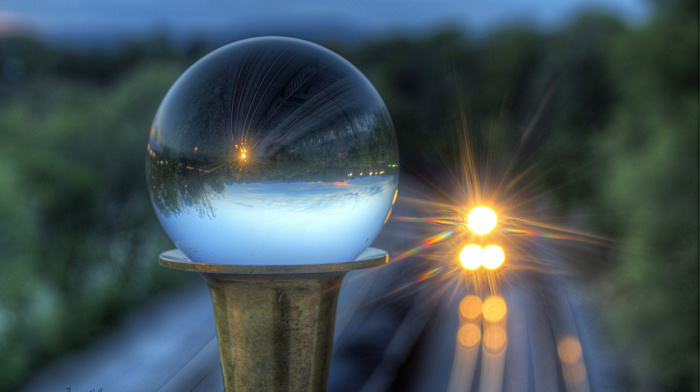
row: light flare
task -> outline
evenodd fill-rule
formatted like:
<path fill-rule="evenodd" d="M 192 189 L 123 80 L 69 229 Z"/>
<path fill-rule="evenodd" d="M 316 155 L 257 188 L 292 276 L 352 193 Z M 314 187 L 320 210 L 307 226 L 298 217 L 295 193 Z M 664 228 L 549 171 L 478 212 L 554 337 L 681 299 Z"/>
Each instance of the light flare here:
<path fill-rule="evenodd" d="M 387 292 L 387 296 L 390 296 L 409 288 L 410 287 L 427 280 L 436 277 L 442 277 L 446 276 L 446 267 L 442 265 L 431 269 L 416 277 L 412 280 L 404 283 L 399 286 L 395 289 L 388 293 Z"/>
<path fill-rule="evenodd" d="M 395 262 L 415 255 L 421 251 L 426 249 L 448 238 L 454 234 L 456 230 L 447 230 L 430 237 L 420 244 L 400 254 L 392 257 L 394 263 Z"/>
<path fill-rule="evenodd" d="M 460 262 L 463 267 L 469 270 L 475 270 L 482 266 L 490 270 L 495 270 L 502 266 L 505 260 L 505 254 L 502 248 L 497 245 L 489 245 L 484 248 L 476 244 L 467 244 L 461 251 L 459 255 Z"/>
<path fill-rule="evenodd" d="M 483 160 L 475 155 L 482 145 L 473 145 L 469 139 L 473 132 L 467 132 L 467 112 L 462 110 L 456 112 L 461 123 L 457 146 L 460 153 L 457 172 L 451 172 L 446 185 L 444 181 L 431 183 L 435 192 L 422 197 L 403 197 L 402 201 L 410 204 L 419 212 L 411 217 L 392 217 L 399 221 L 415 223 L 445 231 L 435 236 L 424 235 L 417 246 L 403 254 L 404 258 L 427 249 L 426 259 L 453 263 L 453 269 L 448 269 L 441 276 L 460 271 L 459 283 L 467 286 L 473 294 L 463 298 L 459 305 L 459 315 L 462 325 L 457 334 L 457 343 L 463 348 L 477 347 L 481 342 L 483 349 L 479 362 L 483 370 L 489 367 L 484 358 L 503 357 L 508 343 L 506 327 L 508 309 L 505 300 L 495 294 L 501 292 L 501 286 L 507 288 L 509 279 L 518 280 L 520 271 L 538 271 L 550 273 L 567 270 L 558 258 L 540 254 L 537 250 L 548 244 L 540 239 L 559 240 L 559 245 L 596 244 L 610 244 L 609 239 L 581 231 L 571 230 L 557 223 L 567 216 L 545 216 L 542 211 L 555 211 L 540 207 L 536 202 L 548 193 L 537 194 L 537 178 L 532 178 L 538 162 L 526 166 L 517 159 L 546 103 L 542 103 L 532 122 L 526 128 L 514 154 L 487 154 Z M 572 337 L 557 343 L 558 355 L 568 391 L 588 391 L 586 371 L 578 340 Z M 464 378 L 465 366 L 455 366 L 450 385 L 457 385 L 456 390 L 468 390 L 472 380 L 471 376 Z M 494 381 L 493 375 L 503 374 L 502 362 L 500 372 L 482 372 L 480 390 L 500 390 L 500 387 L 488 388 L 488 380 Z M 491 274 L 490 270 L 502 268 L 508 252 L 508 272 Z M 476 350 L 456 350 L 459 354 Z M 455 256 L 459 256 L 460 265 L 454 262 Z M 551 90 L 547 95 L 547 103 L 551 97 Z M 490 292 L 491 297 L 479 296 Z"/>
<path fill-rule="evenodd" d="M 534 237 L 559 240 L 598 244 L 609 241 L 609 239 L 589 233 L 568 229 L 554 225 L 522 219 L 507 219 L 504 224 L 503 231 L 510 234 L 523 235 L 530 237 Z"/>
<path fill-rule="evenodd" d="M 472 232 L 483 235 L 492 231 L 495 227 L 497 223 L 497 216 L 493 210 L 484 206 L 480 206 L 471 210 L 467 217 L 467 225 Z"/>

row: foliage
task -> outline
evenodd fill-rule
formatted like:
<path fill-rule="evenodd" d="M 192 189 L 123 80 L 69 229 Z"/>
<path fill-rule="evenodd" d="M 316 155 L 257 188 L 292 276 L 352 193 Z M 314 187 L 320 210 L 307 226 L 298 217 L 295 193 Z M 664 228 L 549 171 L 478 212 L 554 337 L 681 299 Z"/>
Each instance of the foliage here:
<path fill-rule="evenodd" d="M 145 144 L 150 119 L 165 91 L 184 68 L 182 64 L 163 58 L 150 58 L 146 61 L 129 60 L 129 67 L 115 70 L 91 64 L 92 57 L 51 50 L 31 41 L 2 41 L 0 67 L 4 70 L 0 98 L 0 241 L 3 251 L 3 272 L 0 276 L 0 380 L 0 390 L 15 390 L 33 367 L 50 357 L 79 345 L 99 333 L 124 307 L 143 300 L 160 288 L 171 286 L 183 278 L 157 268 L 157 253 L 171 247 L 155 219 L 147 197 L 144 172 Z M 75 68 L 64 65 L 75 62 Z"/>
<path fill-rule="evenodd" d="M 696 16 L 667 17 L 659 19 L 642 29 L 617 36 L 611 42 L 606 60 L 615 83 L 613 115 L 606 126 L 605 137 L 596 138 L 599 148 L 596 154 L 605 170 L 601 176 L 598 196 L 605 216 L 615 217 L 615 222 L 607 222 L 617 234 L 621 245 L 615 257 L 618 264 L 602 280 L 612 308 L 609 314 L 614 339 L 621 343 L 629 366 L 627 376 L 635 391 L 670 391 L 693 390 L 698 388 L 698 162 L 698 26 Z"/>

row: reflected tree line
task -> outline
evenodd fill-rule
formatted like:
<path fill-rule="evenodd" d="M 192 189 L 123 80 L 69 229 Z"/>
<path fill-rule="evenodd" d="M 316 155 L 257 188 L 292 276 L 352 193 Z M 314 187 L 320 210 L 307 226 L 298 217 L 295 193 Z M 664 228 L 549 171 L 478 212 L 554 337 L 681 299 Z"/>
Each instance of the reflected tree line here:
<path fill-rule="evenodd" d="M 398 147 L 391 120 L 381 99 L 367 80 L 342 59 L 301 41 L 281 39 L 261 39 L 230 45 L 209 54 L 186 71 L 165 96 L 155 116 L 148 145 L 147 176 L 154 206 L 166 216 L 181 214 L 185 208 L 193 208 L 202 216 L 213 215 L 211 200 L 223 192 L 227 185 L 279 181 L 332 182 L 345 181 L 356 172 L 396 173 L 398 169 Z"/>
<path fill-rule="evenodd" d="M 205 155 L 181 158 L 164 151 L 158 154 L 148 145 L 147 176 L 153 204 L 165 216 L 177 215 L 191 208 L 203 217 L 214 215 L 211 200 L 220 196 L 228 185 L 244 183 L 283 182 L 341 182 L 372 175 L 381 176 L 397 175 L 399 170 L 398 155 L 391 122 L 384 113 L 378 113 L 363 126 L 371 128 L 361 132 L 346 132 L 345 128 L 352 129 L 353 125 L 341 122 L 329 129 L 306 135 L 292 145 L 280 147 L 274 155 L 261 158 L 248 148 L 243 153 L 243 147 L 230 146 L 227 154 L 216 156 Z"/>

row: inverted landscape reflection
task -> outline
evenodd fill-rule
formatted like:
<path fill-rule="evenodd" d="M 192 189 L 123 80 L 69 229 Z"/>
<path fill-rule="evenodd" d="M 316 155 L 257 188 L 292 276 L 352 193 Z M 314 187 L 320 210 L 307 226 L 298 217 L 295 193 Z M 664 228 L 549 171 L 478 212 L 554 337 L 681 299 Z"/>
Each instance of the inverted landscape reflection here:
<path fill-rule="evenodd" d="M 251 259 L 260 264 L 308 264 L 351 261 L 368 246 L 381 229 L 391 209 L 393 197 L 396 192 L 398 176 L 375 176 L 333 183 L 319 182 L 258 183 L 226 185 L 225 191 L 207 199 L 213 215 L 203 220 L 198 208 L 186 208 L 176 215 L 162 213 L 156 208 L 157 215 L 162 225 L 177 247 L 192 260 L 204 260 L 208 263 L 219 264 L 235 263 L 240 264 L 252 264 Z M 380 221 L 376 216 L 384 216 Z"/>

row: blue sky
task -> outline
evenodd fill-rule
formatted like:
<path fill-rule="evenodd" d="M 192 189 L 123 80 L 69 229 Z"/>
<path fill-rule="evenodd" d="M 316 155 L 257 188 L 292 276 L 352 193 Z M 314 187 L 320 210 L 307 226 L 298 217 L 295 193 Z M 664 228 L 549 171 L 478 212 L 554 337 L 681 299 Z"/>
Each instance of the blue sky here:
<path fill-rule="evenodd" d="M 288 29 L 327 31 L 332 35 L 337 31 L 352 32 L 362 38 L 397 32 L 420 32 L 447 24 L 460 25 L 471 32 L 484 33 L 515 23 L 526 23 L 546 28 L 557 27 L 584 10 L 599 9 L 618 15 L 632 23 L 642 23 L 652 12 L 645 0 L 385 0 L 262 0 L 245 2 L 226 0 L 45 0 L 4 0 L 0 7 L 0 23 L 9 20 L 22 25 L 42 36 L 55 41 L 75 39 L 90 39 L 146 36 L 155 32 L 166 32 L 174 37 L 210 36 L 219 32 L 251 32 L 261 34 Z"/>

